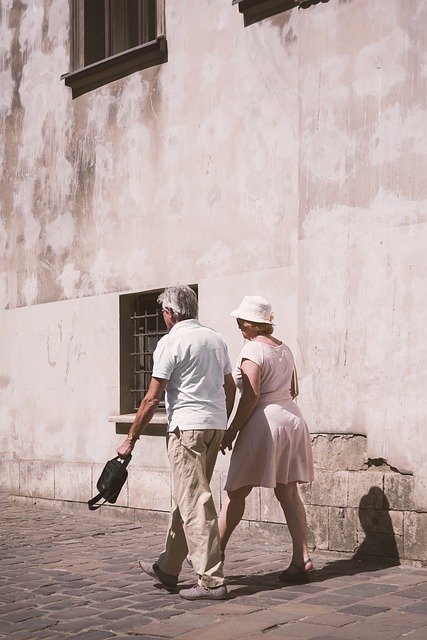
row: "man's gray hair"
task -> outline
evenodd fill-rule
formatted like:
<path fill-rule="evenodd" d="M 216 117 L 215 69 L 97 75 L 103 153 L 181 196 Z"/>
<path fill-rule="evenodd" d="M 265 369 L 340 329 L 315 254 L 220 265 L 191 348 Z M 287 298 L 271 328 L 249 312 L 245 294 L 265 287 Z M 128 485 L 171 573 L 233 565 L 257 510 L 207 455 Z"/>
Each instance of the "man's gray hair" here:
<path fill-rule="evenodd" d="M 164 292 L 158 296 L 158 302 L 163 305 L 161 307 L 171 309 L 181 320 L 188 319 L 194 319 L 198 317 L 198 301 L 195 293 L 188 285 L 177 285 L 166 288 Z"/>

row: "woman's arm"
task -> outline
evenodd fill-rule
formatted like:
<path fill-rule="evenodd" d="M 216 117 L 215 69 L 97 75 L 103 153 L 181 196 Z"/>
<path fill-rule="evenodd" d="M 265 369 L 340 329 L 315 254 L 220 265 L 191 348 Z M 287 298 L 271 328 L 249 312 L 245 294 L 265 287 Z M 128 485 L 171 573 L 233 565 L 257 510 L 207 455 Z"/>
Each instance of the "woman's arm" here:
<path fill-rule="evenodd" d="M 229 418 L 232 412 L 234 406 L 236 389 L 234 381 L 231 373 L 224 375 L 224 386 L 223 384 L 226 399 L 226 403 L 227 419 Z"/>
<path fill-rule="evenodd" d="M 259 400 L 260 392 L 261 371 L 259 366 L 249 359 L 244 359 L 241 364 L 242 382 L 242 392 L 235 415 L 230 426 L 225 433 L 220 449 L 224 452 L 226 448 L 231 450 L 231 446 L 239 431 L 244 428 L 246 423 L 252 414 Z"/>

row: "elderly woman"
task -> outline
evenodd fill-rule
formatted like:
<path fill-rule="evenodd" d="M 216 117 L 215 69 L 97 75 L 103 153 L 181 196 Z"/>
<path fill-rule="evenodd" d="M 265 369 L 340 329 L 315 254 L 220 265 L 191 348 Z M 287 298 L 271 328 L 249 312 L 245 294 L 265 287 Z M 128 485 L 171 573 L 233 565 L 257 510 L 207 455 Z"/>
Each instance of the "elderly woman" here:
<path fill-rule="evenodd" d="M 226 448 L 231 449 L 233 441 L 237 438 L 232 454 L 225 488 L 227 495 L 219 519 L 219 526 L 223 558 L 228 539 L 243 516 L 246 498 L 254 486 L 272 488 L 283 510 L 292 540 L 293 554 L 289 567 L 278 576 L 282 582 L 306 581 L 314 567 L 308 553 L 306 513 L 298 492 L 297 483 L 312 482 L 314 475 L 311 442 L 307 426 L 291 395 L 291 380 L 294 368 L 294 359 L 289 347 L 272 335 L 273 329 L 271 304 L 260 296 L 245 296 L 238 309 L 232 312 L 245 341 L 233 375 L 241 394 L 235 415 L 224 436 L 221 446 L 223 453 Z"/>

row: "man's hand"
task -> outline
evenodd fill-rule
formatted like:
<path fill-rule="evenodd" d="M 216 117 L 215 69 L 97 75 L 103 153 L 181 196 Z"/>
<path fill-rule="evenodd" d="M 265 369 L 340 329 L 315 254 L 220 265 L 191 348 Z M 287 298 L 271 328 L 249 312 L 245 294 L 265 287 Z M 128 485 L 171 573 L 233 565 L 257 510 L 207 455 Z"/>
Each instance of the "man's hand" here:
<path fill-rule="evenodd" d="M 117 454 L 121 457 L 124 458 L 131 454 L 133 450 L 135 442 L 130 442 L 128 438 L 127 437 L 117 450 Z"/>
<path fill-rule="evenodd" d="M 150 383 L 148 390 L 141 402 L 134 420 L 129 430 L 129 435 L 137 436 L 141 435 L 152 418 L 158 406 L 163 393 L 167 384 L 168 380 L 152 377 Z M 130 440 L 128 436 L 117 450 L 118 456 L 125 457 L 131 454 L 135 445 L 136 439 Z"/>
<path fill-rule="evenodd" d="M 230 427 L 225 431 L 225 433 L 220 445 L 220 449 L 223 455 L 225 455 L 227 449 L 231 451 L 232 449 L 232 444 L 238 433 L 234 428 Z"/>

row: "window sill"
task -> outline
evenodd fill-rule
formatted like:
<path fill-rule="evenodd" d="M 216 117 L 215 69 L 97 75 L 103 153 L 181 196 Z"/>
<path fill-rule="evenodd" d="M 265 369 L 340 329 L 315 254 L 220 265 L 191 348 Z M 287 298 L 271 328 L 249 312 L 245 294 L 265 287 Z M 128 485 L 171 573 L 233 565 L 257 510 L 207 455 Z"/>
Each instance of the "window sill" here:
<path fill-rule="evenodd" d="M 166 413 L 158 410 L 153 417 L 148 426 L 142 435 L 159 435 L 163 436 L 166 434 L 167 424 Z M 132 423 L 133 423 L 136 413 L 130 413 L 128 414 L 124 414 L 112 415 L 108 417 L 108 421 L 116 424 L 116 434 L 127 434 Z"/>
<path fill-rule="evenodd" d="M 77 70 L 62 75 L 60 79 L 65 81 L 65 85 L 71 87 L 73 99 L 79 96 L 137 71 L 160 64 L 165 63 L 168 55 L 167 48 L 167 42 L 165 36 L 160 36 L 155 40 L 144 44 L 119 54 L 110 57 Z"/>
<path fill-rule="evenodd" d="M 244 17 L 244 25 L 248 26 L 254 23 L 287 10 L 298 7 L 302 0 L 233 0 L 233 4 L 238 4 L 240 13 L 242 13 Z"/>

